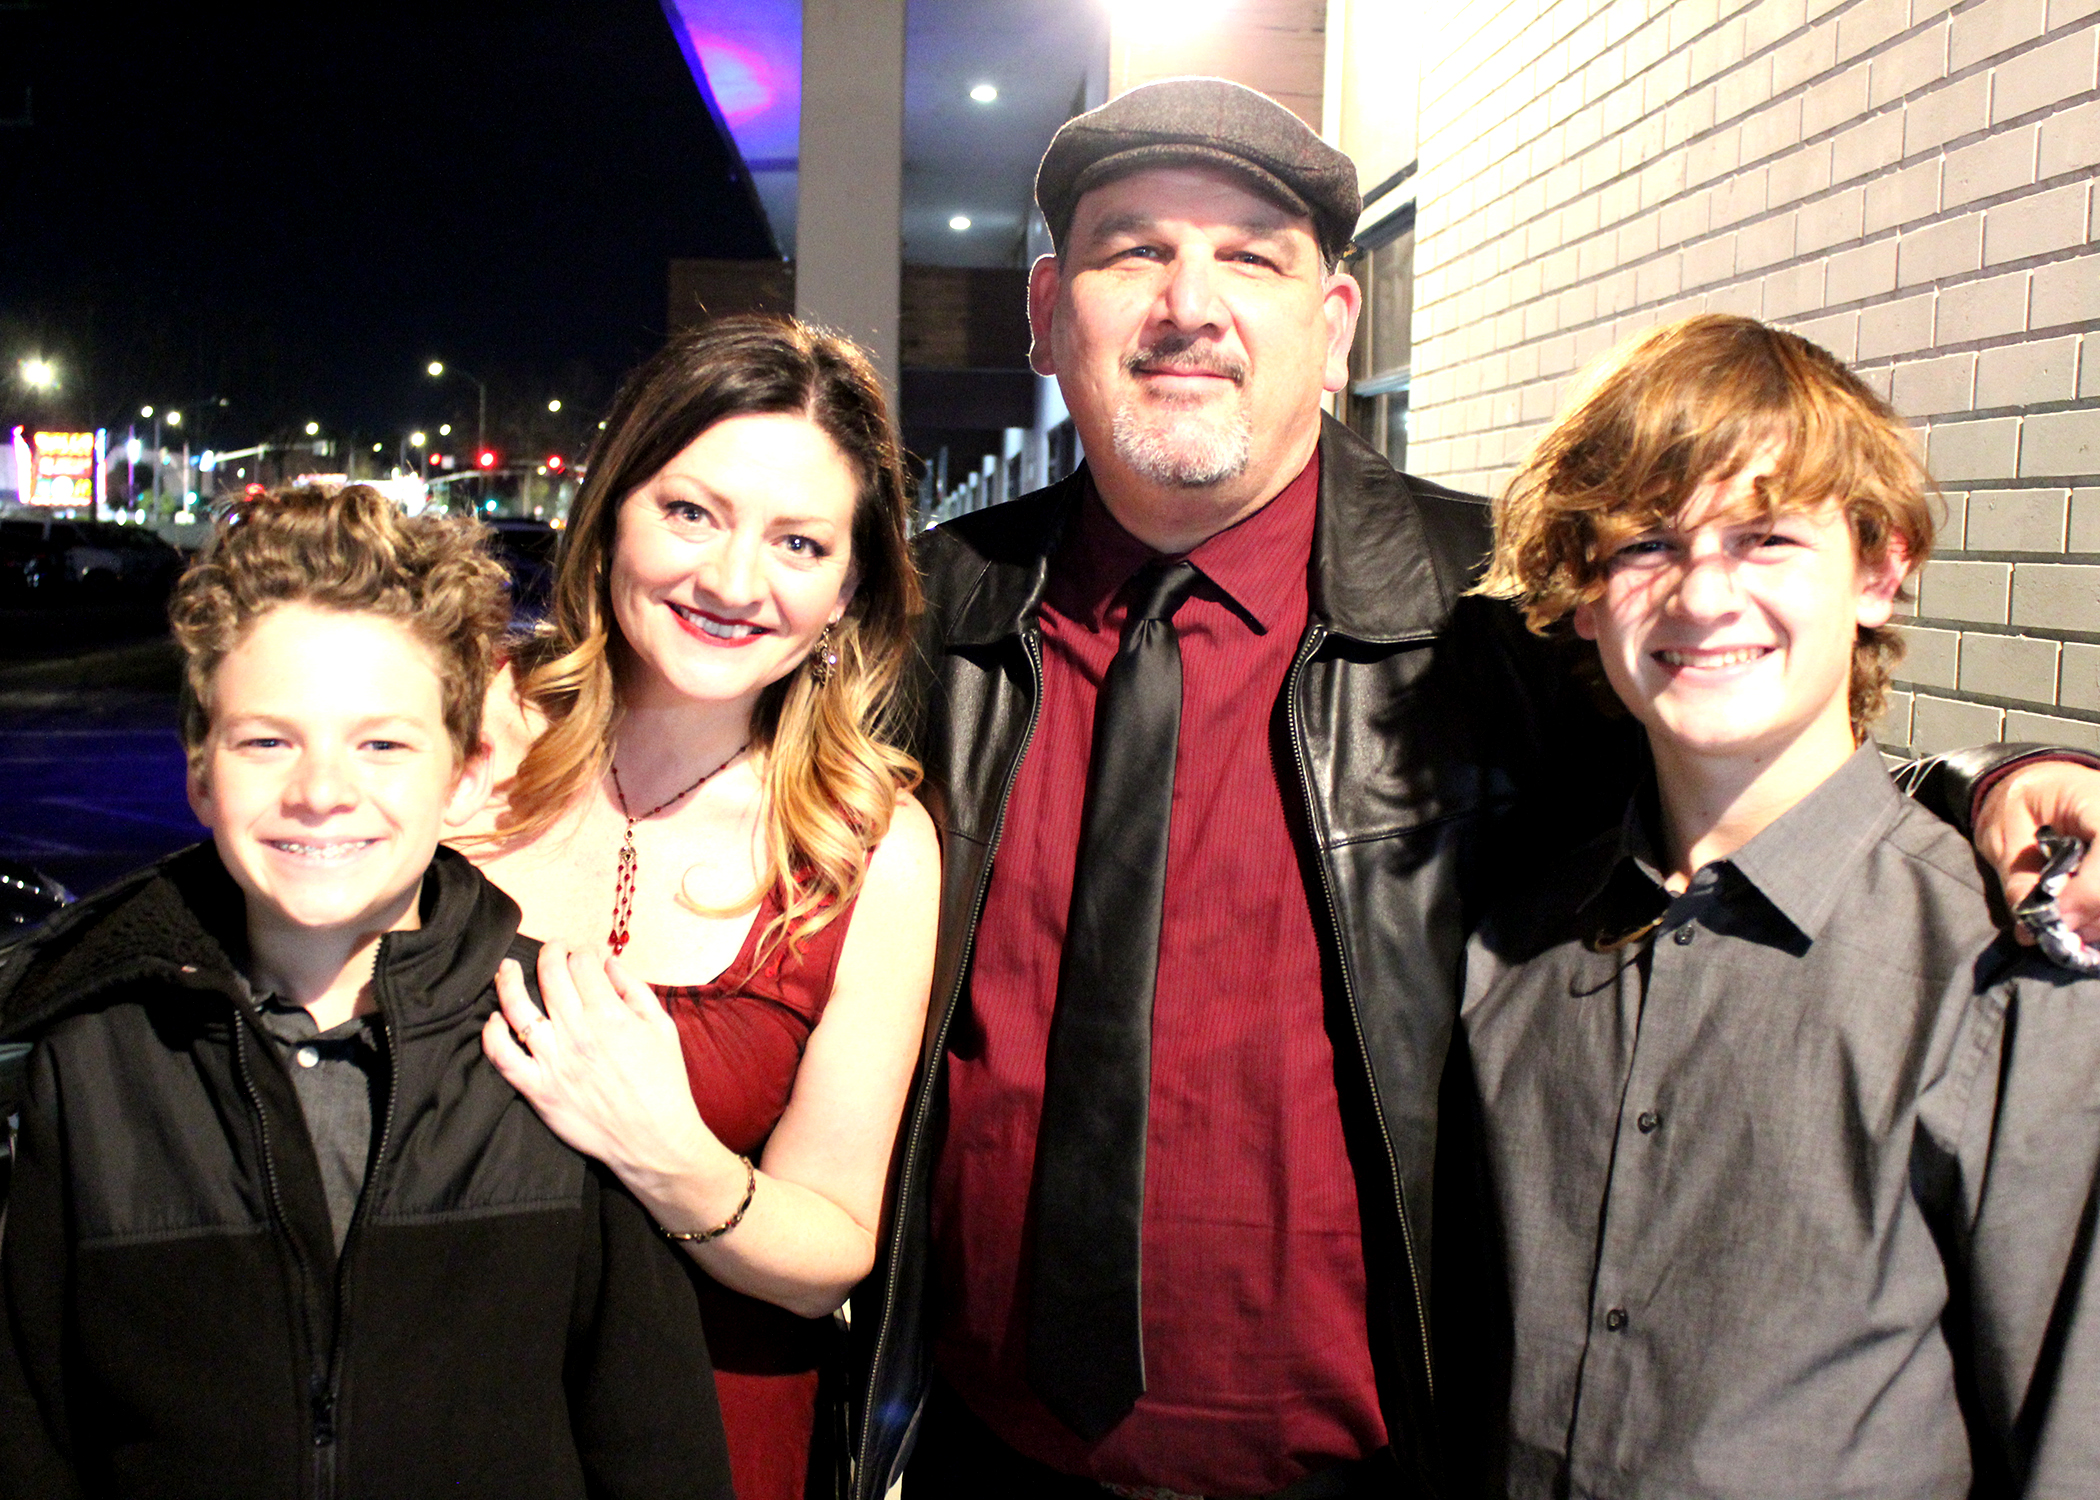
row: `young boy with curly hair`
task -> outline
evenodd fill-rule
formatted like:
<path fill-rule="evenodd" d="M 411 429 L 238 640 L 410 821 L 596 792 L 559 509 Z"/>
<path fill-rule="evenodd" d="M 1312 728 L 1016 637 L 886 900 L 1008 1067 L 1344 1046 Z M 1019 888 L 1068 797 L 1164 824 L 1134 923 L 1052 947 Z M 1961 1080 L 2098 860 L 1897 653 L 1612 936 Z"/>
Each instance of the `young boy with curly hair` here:
<path fill-rule="evenodd" d="M 1830 354 L 1746 318 L 1707 315 L 1651 331 L 1614 356 L 1524 465 L 1501 503 L 1487 592 L 1517 601 L 1534 629 L 1579 636 L 1611 692 L 1645 730 L 1654 778 L 1610 836 L 1519 873 L 1470 946 L 1462 1018 L 1510 1337 L 1488 1405 L 1500 1418 L 1491 1488 L 1512 1496 L 1882 1497 L 2100 1493 L 2100 1379 L 2086 1277 L 2100 1140 L 2100 984 L 2053 969 L 1999 935 L 1968 845 L 1896 791 L 1870 739 L 1900 646 L 1890 624 L 1902 585 L 1931 548 L 1928 482 L 1898 417 Z"/>
<path fill-rule="evenodd" d="M 178 586 L 170 611 L 186 664 L 181 722 L 193 809 L 213 836 L 74 908 L 0 958 L 0 1041 L 31 1043 L 0 1272 L 0 1492 L 15 1500 L 65 1496 L 729 1496 L 724 1444 L 695 1297 L 681 1261 L 611 1176 L 559 1143 L 481 1054 L 499 963 L 533 960 L 512 902 L 438 841 L 489 793 L 480 709 L 508 612 L 503 577 L 472 522 L 404 517 L 369 487 L 266 496 L 238 506 Z"/>

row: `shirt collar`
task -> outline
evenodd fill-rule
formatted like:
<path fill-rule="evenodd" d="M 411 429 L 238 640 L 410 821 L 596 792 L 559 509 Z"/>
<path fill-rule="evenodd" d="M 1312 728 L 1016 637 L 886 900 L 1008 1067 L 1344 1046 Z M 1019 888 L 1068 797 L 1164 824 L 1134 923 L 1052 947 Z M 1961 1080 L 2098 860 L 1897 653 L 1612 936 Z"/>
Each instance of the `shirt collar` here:
<path fill-rule="evenodd" d="M 1845 882 L 1900 813 L 1905 801 L 1888 777 L 1877 746 L 1870 740 L 1854 752 L 1833 774 L 1721 864 L 1727 865 L 1809 941 L 1817 938 L 1842 895 Z M 1659 834 L 1660 814 L 1652 771 L 1629 802 L 1617 836 L 1614 856 L 1598 868 L 1586 891 L 1591 903 L 1609 888 L 1617 872 L 1630 866 L 1661 892 L 1667 871 Z"/>
<path fill-rule="evenodd" d="M 1186 555 L 1208 582 L 1259 633 L 1303 626 L 1302 604 L 1296 618 L 1285 617 L 1295 595 L 1302 600 L 1311 552 L 1318 497 L 1320 465 L 1317 448 L 1305 467 L 1271 500 L 1233 526 L 1209 538 Z M 1048 593 L 1058 611 L 1094 630 L 1101 629 L 1107 610 L 1133 576 L 1147 564 L 1163 556 L 1125 530 L 1111 514 L 1088 479 L 1076 519 L 1064 537 Z"/>
<path fill-rule="evenodd" d="M 1665 873 L 1656 851 L 1661 846 L 1653 830 L 1660 824 L 1652 768 L 1645 770 L 1635 793 L 1629 798 L 1618 830 L 1602 832 L 1588 844 L 1571 867 L 1578 909 L 1587 913 L 1584 924 L 1589 936 L 1614 946 L 1621 937 L 1646 930 L 1674 898 L 1664 885 Z"/>
<path fill-rule="evenodd" d="M 1905 800 L 1890 781 L 1878 747 L 1870 739 L 1817 787 L 1737 851 L 1728 862 L 1811 942 L 1819 935 L 1868 853 L 1900 816 Z"/>

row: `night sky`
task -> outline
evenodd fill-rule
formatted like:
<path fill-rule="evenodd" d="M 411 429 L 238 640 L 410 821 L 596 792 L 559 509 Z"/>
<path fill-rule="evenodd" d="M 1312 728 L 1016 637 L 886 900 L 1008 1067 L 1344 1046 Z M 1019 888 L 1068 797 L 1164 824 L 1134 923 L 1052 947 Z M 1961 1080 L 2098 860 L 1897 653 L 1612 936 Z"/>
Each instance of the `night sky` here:
<path fill-rule="evenodd" d="M 491 432 L 529 419 L 544 428 L 546 399 L 562 396 L 567 420 L 590 427 L 620 374 L 662 336 L 668 258 L 763 256 L 768 245 L 657 0 L 516 0 L 501 5 L 332 3 L 107 5 L 91 0 L 0 8 L 0 120 L 20 121 L 0 131 L 0 419 L 124 426 L 143 401 L 200 412 L 214 395 L 230 401 L 196 437 L 224 449 L 314 421 L 392 446 L 408 428 L 473 420 L 474 388 L 464 380 L 431 381 L 422 371 L 432 357 L 472 371 L 489 384 Z M 58 360 L 65 386 L 52 408 L 34 408 L 14 378 L 17 360 L 32 353 Z"/>

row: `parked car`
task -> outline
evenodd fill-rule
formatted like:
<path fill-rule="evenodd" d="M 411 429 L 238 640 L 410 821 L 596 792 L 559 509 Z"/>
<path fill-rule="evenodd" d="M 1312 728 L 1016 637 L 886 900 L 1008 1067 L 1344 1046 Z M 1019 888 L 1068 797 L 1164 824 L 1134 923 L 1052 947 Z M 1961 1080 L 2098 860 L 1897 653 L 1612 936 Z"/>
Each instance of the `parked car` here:
<path fill-rule="evenodd" d="M 75 899 L 66 888 L 30 865 L 11 859 L 0 859 L 0 944 L 15 934 L 37 924 Z"/>
<path fill-rule="evenodd" d="M 0 520 L 0 546 L 38 551 L 55 566 L 56 578 L 45 577 L 44 582 L 95 590 L 113 591 L 121 587 L 140 592 L 164 591 L 184 566 L 181 552 L 145 527 L 90 521 L 17 515 Z"/>
<path fill-rule="evenodd" d="M 28 865 L 11 859 L 0 859 L 0 946 L 27 931 L 75 899 L 61 884 Z M 19 1098 L 19 1081 L 30 1048 L 20 1043 L 0 1048 L 0 1099 Z M 12 1163 L 12 1132 L 4 1108 L 0 1108 L 0 1205 L 6 1202 Z"/>
<path fill-rule="evenodd" d="M 523 627 L 544 616 L 551 596 L 554 560 L 560 533 L 546 522 L 535 519 L 504 517 L 485 522 L 491 532 L 491 549 L 510 573 L 513 623 Z"/>
<path fill-rule="evenodd" d="M 62 581 L 65 564 L 61 549 L 47 540 L 26 536 L 9 535 L 0 531 L 0 601 L 18 605 L 43 599 L 57 590 Z"/>
<path fill-rule="evenodd" d="M 78 523 L 89 541 L 116 551 L 120 557 L 119 576 L 125 584 L 160 590 L 170 587 L 186 566 L 187 559 L 182 551 L 146 526 L 103 522 Z"/>

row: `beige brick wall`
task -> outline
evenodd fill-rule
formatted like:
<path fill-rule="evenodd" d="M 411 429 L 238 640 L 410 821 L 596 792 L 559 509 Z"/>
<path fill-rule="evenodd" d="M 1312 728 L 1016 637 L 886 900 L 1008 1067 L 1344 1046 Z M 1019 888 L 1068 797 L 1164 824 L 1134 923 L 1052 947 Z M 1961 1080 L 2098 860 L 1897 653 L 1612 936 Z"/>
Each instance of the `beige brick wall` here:
<path fill-rule="evenodd" d="M 1940 551 L 1921 579 L 1910 655 L 1881 739 L 1927 751 L 2002 737 L 2100 744 L 2100 0 L 1487 0 L 1437 11 L 1422 55 L 1411 469 L 1480 491 L 1497 490 L 1587 362 L 1642 326 L 1703 310 L 1742 312 L 1791 327 L 1847 359 L 1919 428 L 1928 462 L 1948 494 Z"/>

